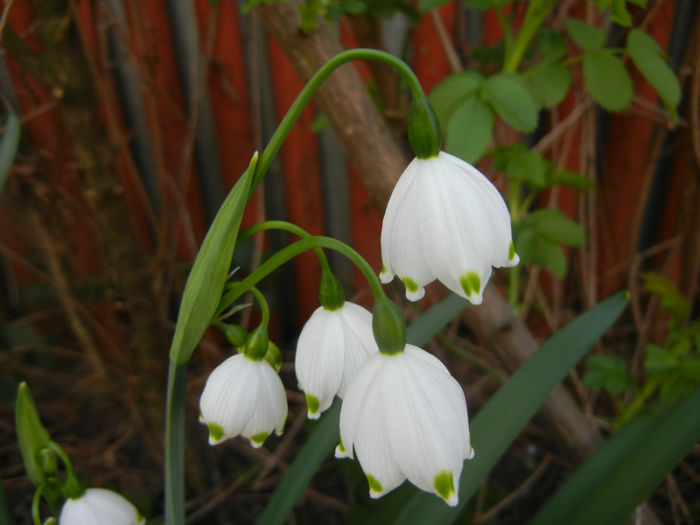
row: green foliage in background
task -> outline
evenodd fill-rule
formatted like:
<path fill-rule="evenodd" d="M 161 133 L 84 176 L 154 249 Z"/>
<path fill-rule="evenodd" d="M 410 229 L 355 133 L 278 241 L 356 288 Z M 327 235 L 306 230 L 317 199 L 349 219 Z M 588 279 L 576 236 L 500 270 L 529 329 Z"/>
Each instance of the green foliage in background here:
<path fill-rule="evenodd" d="M 602 388 L 615 397 L 620 412 L 613 424 L 613 429 L 618 429 L 639 412 L 649 409 L 664 409 L 681 399 L 690 396 L 700 385 L 700 321 L 688 322 L 690 305 L 671 280 L 655 273 L 646 273 L 642 275 L 645 289 L 655 296 L 668 316 L 667 335 L 663 344 L 648 343 L 644 349 L 643 376 L 640 380 L 636 380 L 626 362 L 617 355 L 592 355 L 586 361 L 586 372 L 583 378 L 583 384 L 589 388 Z M 628 402 L 623 395 L 632 391 L 636 393 Z"/>

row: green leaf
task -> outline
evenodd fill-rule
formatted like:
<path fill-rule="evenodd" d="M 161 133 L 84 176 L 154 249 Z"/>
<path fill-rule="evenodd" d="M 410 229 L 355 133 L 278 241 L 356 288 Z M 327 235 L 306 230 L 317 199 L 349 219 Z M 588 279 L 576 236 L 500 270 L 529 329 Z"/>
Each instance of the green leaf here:
<path fill-rule="evenodd" d="M 283 524 L 308 485 L 311 479 L 339 441 L 339 433 L 338 426 L 340 410 L 340 403 L 336 401 L 329 411 L 323 415 L 287 470 L 283 479 L 276 489 L 258 522 L 267 525 Z M 467 306 L 469 302 L 454 294 L 452 294 L 425 312 L 407 328 L 407 341 L 417 346 L 423 346 Z"/>
<path fill-rule="evenodd" d="M 465 0 L 464 4 L 466 8 L 478 11 L 484 11 L 492 9 L 497 8 L 503 7 L 512 3 L 514 3 L 519 0 Z"/>
<path fill-rule="evenodd" d="M 537 43 L 540 50 L 548 61 L 555 62 L 564 57 L 567 51 L 567 42 L 563 33 L 549 28 L 543 27 L 540 32 Z"/>
<path fill-rule="evenodd" d="M 476 95 L 471 95 L 459 105 L 452 115 L 445 130 L 445 141 L 446 151 L 457 156 L 470 163 L 475 164 L 485 152 L 492 138 L 494 118 L 491 108 Z"/>
<path fill-rule="evenodd" d="M 499 73 L 488 78 L 481 87 L 481 97 L 491 105 L 496 113 L 502 118 L 505 123 L 522 132 L 531 132 L 536 129 L 538 117 L 538 109 L 537 104 L 530 93 L 521 77 L 515 74 L 505 73 Z"/>
<path fill-rule="evenodd" d="M 541 235 L 553 241 L 572 246 L 581 246 L 585 241 L 585 234 L 581 227 L 574 221 L 565 216 L 563 213 L 555 209 L 548 208 L 534 211 L 529 215 L 528 220 Z"/>
<path fill-rule="evenodd" d="M 580 191 L 585 191 L 595 187 L 595 183 L 588 178 L 578 173 L 563 169 L 555 170 L 553 174 L 553 184 L 562 184 Z"/>
<path fill-rule="evenodd" d="M 430 10 L 439 8 L 448 3 L 451 0 L 419 0 L 418 4 L 418 8 L 420 12 L 425 12 Z"/>
<path fill-rule="evenodd" d="M 549 525 L 565 523 L 569 525 L 610 525 L 622 523 L 633 513 L 635 508 L 651 493 L 671 470 L 690 450 L 700 437 L 700 388 L 694 394 L 656 417 L 649 414 L 640 414 L 604 443 L 545 504 L 530 523 L 534 525 Z"/>
<path fill-rule="evenodd" d="M 611 0 L 611 9 L 610 16 L 612 21 L 620 25 L 625 27 L 629 27 L 632 23 L 631 15 L 628 10 L 626 6 L 626 0 Z"/>
<path fill-rule="evenodd" d="M 531 151 L 523 147 L 516 149 L 512 148 L 505 168 L 505 172 L 509 179 L 524 181 L 533 187 L 538 188 L 545 187 L 547 183 L 546 176 L 546 166 L 545 161 L 541 154 L 537 152 Z"/>
<path fill-rule="evenodd" d="M 449 507 L 439 498 L 412 488 L 413 496 L 402 508 L 399 514 L 391 516 L 392 525 L 410 525 L 426 523 L 437 525 L 455 523 L 473 495 L 525 426 L 540 408 L 556 385 L 561 382 L 575 365 L 614 322 L 626 306 L 629 296 L 628 292 L 621 292 L 605 300 L 574 320 L 554 335 L 522 366 L 517 370 L 476 415 L 471 422 L 471 440 L 476 451 L 475 458 L 465 462 L 459 485 L 459 504 L 455 507 Z M 373 523 L 387 523 L 386 517 L 378 511 L 373 514 Z"/>
<path fill-rule="evenodd" d="M 548 61 L 543 61 L 529 70 L 527 73 L 527 80 L 532 94 L 539 103 L 546 108 L 552 108 L 559 104 L 565 97 L 571 84 L 571 75 L 567 67 L 561 64 Z"/>
<path fill-rule="evenodd" d="M 514 243 L 516 250 L 520 257 L 522 262 L 526 264 L 533 264 L 551 270 L 557 278 L 563 278 L 566 274 L 567 263 L 565 254 L 560 246 L 555 242 L 541 235 L 530 225 L 524 224 L 515 230 L 514 235 Z"/>
<path fill-rule="evenodd" d="M 565 18 L 565 25 L 570 36 L 578 46 L 585 50 L 593 50 L 601 48 L 604 44 L 606 39 L 606 34 L 602 29 L 594 27 L 584 21 L 572 18 Z"/>
<path fill-rule="evenodd" d="M 15 157 L 19 144 L 21 127 L 19 119 L 14 112 L 10 111 L 5 122 L 4 131 L 0 144 L 0 191 L 1 193 L 6 181 Z"/>
<path fill-rule="evenodd" d="M 602 107 L 609 111 L 618 111 L 624 109 L 630 104 L 633 94 L 633 86 L 629 75 L 620 59 L 608 53 L 600 52 L 590 52 L 583 55 L 583 70 L 586 86 L 593 99 Z"/>
<path fill-rule="evenodd" d="M 634 379 L 628 368 L 626 363 L 621 357 L 614 355 L 605 355 L 595 354 L 586 358 L 586 371 L 582 380 L 584 385 L 588 388 L 603 388 L 613 395 L 618 395 L 634 387 Z"/>
<path fill-rule="evenodd" d="M 645 371 L 651 374 L 658 373 L 666 373 L 678 367 L 679 363 L 678 358 L 665 348 L 654 344 L 650 344 L 645 347 L 645 352 L 646 356 L 644 362 L 644 367 Z"/>
<path fill-rule="evenodd" d="M 252 158 L 249 166 L 232 189 L 217 213 L 195 259 L 184 289 L 169 358 L 176 364 L 186 363 L 209 325 L 220 301 L 230 267 L 237 236 L 245 207 L 249 197 L 250 184 L 255 172 L 258 156 L 257 151 Z"/>
<path fill-rule="evenodd" d="M 450 75 L 435 86 L 432 90 L 429 99 L 438 118 L 442 128 L 446 129 L 450 118 L 456 108 L 475 90 L 482 84 L 484 77 L 480 72 L 473 70 L 469 70 Z"/>
<path fill-rule="evenodd" d="M 657 92 L 671 115 L 674 122 L 678 119 L 677 110 L 681 97 L 680 85 L 676 76 L 667 64 L 664 51 L 653 38 L 640 29 L 634 29 L 629 32 L 627 39 L 627 50 L 632 60 L 647 81 Z"/>
<path fill-rule="evenodd" d="M 39 463 L 39 452 L 47 447 L 50 441 L 50 436 L 42 424 L 34 400 L 26 383 L 22 382 L 19 386 L 17 394 L 15 418 L 17 438 L 26 471 L 29 478 L 35 486 L 39 486 L 45 479 L 45 475 Z"/>

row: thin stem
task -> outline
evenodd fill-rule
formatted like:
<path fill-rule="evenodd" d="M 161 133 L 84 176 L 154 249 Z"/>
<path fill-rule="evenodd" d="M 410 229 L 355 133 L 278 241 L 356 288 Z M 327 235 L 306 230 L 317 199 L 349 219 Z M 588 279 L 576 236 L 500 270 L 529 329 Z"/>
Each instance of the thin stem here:
<path fill-rule="evenodd" d="M 70 459 L 65 451 L 55 441 L 49 441 L 46 446 L 55 453 L 56 453 L 63 463 L 66 471 L 66 480 L 62 490 L 63 496 L 74 499 L 80 496 L 84 493 L 84 489 L 81 485 L 76 476 Z"/>
<path fill-rule="evenodd" d="M 33 497 L 32 502 L 32 517 L 34 525 L 41 525 L 40 509 L 39 507 L 41 499 L 44 489 L 46 485 L 46 481 L 43 481 L 37 488 Z"/>
<path fill-rule="evenodd" d="M 364 275 L 367 279 L 375 299 L 383 299 L 385 295 L 380 281 L 367 261 L 357 252 L 349 246 L 335 239 L 323 236 L 312 236 L 296 242 L 284 248 L 271 257 L 250 275 L 238 283 L 222 300 L 222 304 L 230 304 L 268 275 L 288 261 L 307 250 L 322 247 L 337 251 L 349 259 Z"/>
<path fill-rule="evenodd" d="M 254 297 L 258 303 L 260 307 L 262 313 L 262 317 L 260 325 L 263 329 L 267 330 L 270 316 L 268 304 L 264 296 L 260 290 L 253 286 L 248 290 Z"/>
<path fill-rule="evenodd" d="M 543 22 L 555 4 L 557 0 L 532 0 L 529 4 L 521 27 L 510 50 L 506 55 L 504 62 L 503 71 L 512 73 L 516 72 L 529 45 L 532 39 Z"/>
<path fill-rule="evenodd" d="M 272 229 L 286 231 L 295 235 L 301 238 L 310 238 L 311 234 L 299 226 L 290 222 L 278 220 L 262 221 L 244 230 L 239 233 L 237 243 L 239 243 L 258 233 Z M 330 271 L 330 267 L 324 252 L 319 247 L 314 250 L 324 271 Z"/>
<path fill-rule="evenodd" d="M 185 521 L 184 470 L 185 400 L 186 386 L 186 363 L 179 365 L 170 360 L 168 372 L 167 397 L 166 405 L 165 466 L 165 521 L 167 525 L 184 525 Z"/>
<path fill-rule="evenodd" d="M 426 98 L 422 88 L 415 74 L 406 63 L 388 53 L 377 50 L 360 48 L 341 52 L 327 62 L 311 77 L 290 107 L 287 113 L 281 122 L 261 155 L 256 168 L 256 172 L 251 187 L 251 195 L 259 183 L 299 116 L 317 90 L 329 75 L 340 66 L 354 60 L 371 60 L 384 63 L 395 68 L 406 80 L 414 98 Z"/>

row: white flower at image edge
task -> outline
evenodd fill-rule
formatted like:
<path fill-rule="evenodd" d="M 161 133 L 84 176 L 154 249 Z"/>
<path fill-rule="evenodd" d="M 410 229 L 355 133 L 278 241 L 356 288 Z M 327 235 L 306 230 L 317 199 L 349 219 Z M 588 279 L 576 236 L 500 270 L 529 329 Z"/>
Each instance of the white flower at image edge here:
<path fill-rule="evenodd" d="M 418 347 L 407 345 L 403 353 L 392 355 L 378 353 L 369 358 L 361 368 L 348 388 L 341 408 L 340 423 L 341 444 L 336 448 L 336 458 L 353 457 L 353 451 L 368 479 L 370 496 L 377 498 L 394 489 L 406 479 L 424 491 L 435 493 L 452 506 L 458 503 L 458 486 L 464 460 L 474 456 L 470 441 L 466 401 L 462 388 L 438 359 Z"/>
<path fill-rule="evenodd" d="M 405 283 L 407 299 L 415 301 L 424 296 L 424 286 L 437 279 L 452 291 L 476 304 L 481 304 L 483 290 L 491 274 L 492 267 L 508 267 L 516 265 L 520 260 L 513 247 L 509 212 L 500 193 L 484 175 L 471 165 L 445 152 L 440 152 L 438 156 L 427 159 L 414 159 L 400 177 L 389 200 L 383 221 L 381 236 L 381 246 L 383 266 L 380 278 L 386 284 L 396 275 Z"/>
<path fill-rule="evenodd" d="M 254 447 L 259 447 L 274 429 L 279 436 L 282 432 L 287 415 L 287 402 L 284 387 L 278 374 L 266 360 L 254 361 L 241 353 L 228 358 L 213 370 L 208 378 L 200 399 L 200 421 L 207 424 L 210 433 L 209 444 L 216 444 L 224 440 L 240 435 L 249 439 Z"/>
<path fill-rule="evenodd" d="M 347 387 L 357 371 L 367 358 L 379 350 L 372 334 L 372 314 L 359 305 L 347 301 L 338 310 L 328 310 L 322 306 L 315 310 L 304 326 L 299 337 L 295 361 L 295 367 L 300 389 L 305 391 L 309 418 L 316 419 L 330 406 L 336 394 L 343 399 Z"/>
<path fill-rule="evenodd" d="M 87 524 L 110 525 L 132 525 L 143 524 L 147 521 L 140 514 L 134 505 L 119 494 L 110 490 L 98 488 L 89 488 L 78 498 L 66 500 L 62 508 L 59 518 L 59 525 L 83 525 Z"/>

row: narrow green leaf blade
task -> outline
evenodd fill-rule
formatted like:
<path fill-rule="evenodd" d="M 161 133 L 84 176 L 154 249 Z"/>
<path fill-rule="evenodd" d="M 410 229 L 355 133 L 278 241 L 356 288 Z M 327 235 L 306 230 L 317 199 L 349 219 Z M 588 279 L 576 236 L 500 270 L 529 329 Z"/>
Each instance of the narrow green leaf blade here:
<path fill-rule="evenodd" d="M 531 523 L 535 525 L 550 525 L 564 523 L 571 525 L 585 525 L 593 523 L 597 525 L 611 525 L 621 523 L 632 514 L 636 506 L 648 496 L 674 466 L 687 454 L 700 437 L 700 388 L 694 394 L 657 416 L 649 414 L 640 414 L 604 443 L 573 475 L 569 480 L 542 508 Z"/>
<path fill-rule="evenodd" d="M 496 463 L 544 402 L 554 387 L 563 380 L 569 371 L 607 330 L 626 307 L 629 296 L 628 292 L 621 292 L 600 303 L 567 325 L 553 336 L 515 373 L 480 411 L 471 423 L 472 441 L 476 451 L 475 458 L 465 463 L 460 482 L 458 507 L 450 507 L 434 495 L 413 490 L 414 496 L 407 502 L 402 511 L 391 523 L 409 525 L 417 523 L 428 523 L 432 525 L 449 524 L 456 520 L 467 503 Z"/>
<path fill-rule="evenodd" d="M 532 132 L 536 128 L 538 115 L 538 106 L 524 82 L 517 74 L 499 73 L 488 78 L 483 84 L 481 90 L 481 97 L 491 105 L 496 113 L 509 125 L 522 132 Z"/>
<path fill-rule="evenodd" d="M 634 29 L 629 32 L 627 39 L 627 50 L 632 60 L 649 84 L 656 90 L 664 104 L 667 108 L 674 122 L 678 121 L 677 108 L 681 98 L 681 91 L 679 81 L 665 60 L 665 54 L 663 50 L 653 38 L 640 29 Z"/>
<path fill-rule="evenodd" d="M 5 123 L 5 128 L 0 145 L 0 191 L 1 193 L 5 183 L 16 154 L 20 138 L 20 130 L 21 126 L 18 118 L 14 112 L 10 112 Z"/>
<path fill-rule="evenodd" d="M 633 94 L 633 87 L 630 77 L 621 60 L 611 54 L 598 52 L 589 52 L 583 56 L 583 72 L 586 86 L 593 99 L 602 107 L 609 111 L 618 111 L 624 109 L 630 104 Z"/>
<path fill-rule="evenodd" d="M 186 363 L 209 325 L 220 301 L 231 262 L 244 210 L 249 197 L 250 185 L 255 172 L 258 156 L 256 151 L 249 166 L 232 189 L 217 213 L 196 257 L 185 286 L 179 312 L 174 336 L 170 351 L 170 359 L 177 364 Z"/>
<path fill-rule="evenodd" d="M 491 108 L 476 95 L 471 95 L 456 109 L 449 120 L 445 134 L 446 151 L 461 158 L 470 163 L 475 164 L 485 152 L 492 138 L 494 119 Z"/>
<path fill-rule="evenodd" d="M 257 523 L 268 525 L 284 524 L 292 509 L 303 493 L 317 470 L 332 452 L 339 441 L 339 417 L 341 404 L 336 400 L 331 409 L 324 414 L 311 433 L 287 471 L 282 481 L 278 486 Z M 468 305 L 466 300 L 454 294 L 452 294 L 425 312 L 407 328 L 407 341 L 417 346 L 423 346 L 442 328 Z"/>

